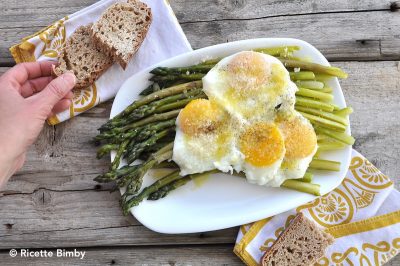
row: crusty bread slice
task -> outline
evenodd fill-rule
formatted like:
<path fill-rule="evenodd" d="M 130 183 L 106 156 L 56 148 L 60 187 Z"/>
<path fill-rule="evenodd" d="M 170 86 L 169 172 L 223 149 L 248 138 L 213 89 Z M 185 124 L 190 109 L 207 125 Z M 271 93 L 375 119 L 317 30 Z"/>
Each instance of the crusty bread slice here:
<path fill-rule="evenodd" d="M 264 266 L 281 266 L 304 265 L 312 265 L 320 259 L 324 255 L 326 248 L 334 242 L 334 238 L 320 229 L 312 222 L 305 217 L 302 213 L 298 213 L 297 215 L 287 228 L 278 238 L 261 259 L 261 264 Z"/>
<path fill-rule="evenodd" d="M 68 38 L 59 58 L 58 57 L 59 65 L 53 69 L 54 74 L 58 76 L 66 72 L 72 71 L 75 74 L 77 81 L 75 88 L 84 88 L 89 86 L 97 80 L 103 72 L 107 70 L 113 63 L 113 59 L 104 54 L 95 47 L 90 36 L 90 30 L 91 24 L 85 26 L 81 26 L 75 30 L 75 32 Z"/>
<path fill-rule="evenodd" d="M 91 35 L 98 48 L 99 48 L 105 53 L 112 57 L 125 69 L 129 61 L 139 48 L 147 33 L 152 20 L 152 16 L 150 8 L 145 4 L 139 1 L 131 0 L 127 3 L 116 3 L 109 7 L 101 16 L 97 22 L 95 22 L 91 28 Z"/>

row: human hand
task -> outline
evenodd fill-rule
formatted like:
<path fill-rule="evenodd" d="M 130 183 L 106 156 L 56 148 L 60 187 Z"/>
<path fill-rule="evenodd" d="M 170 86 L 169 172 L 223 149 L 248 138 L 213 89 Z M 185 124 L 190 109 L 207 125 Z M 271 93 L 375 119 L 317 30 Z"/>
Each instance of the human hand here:
<path fill-rule="evenodd" d="M 75 84 L 76 80 L 75 76 L 71 73 L 67 73 L 55 79 L 51 78 L 52 62 L 40 61 L 42 62 L 26 63 L 19 64 L 9 70 L 0 77 L 0 188 L 2 188 L 8 180 L 15 172 L 21 168 L 25 160 L 25 154 L 29 146 L 35 141 L 44 125 L 46 119 L 52 114 L 65 110 L 70 106 L 73 95 L 71 91 Z"/>

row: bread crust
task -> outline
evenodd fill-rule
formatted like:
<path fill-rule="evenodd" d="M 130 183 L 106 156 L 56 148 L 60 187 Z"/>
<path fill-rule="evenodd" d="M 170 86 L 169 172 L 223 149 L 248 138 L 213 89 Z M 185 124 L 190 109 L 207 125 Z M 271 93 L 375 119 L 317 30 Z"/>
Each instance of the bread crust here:
<path fill-rule="evenodd" d="M 126 3 L 117 3 L 109 7 L 102 15 L 97 22 L 94 23 L 90 29 L 91 38 L 98 49 L 104 53 L 111 57 L 120 64 L 123 69 L 125 69 L 129 61 L 134 55 L 140 47 L 146 36 L 151 24 L 152 20 L 152 16 L 151 9 L 145 4 L 139 1 L 129 1 Z M 110 36 L 105 36 L 104 31 L 110 28 L 104 29 L 105 20 L 108 20 L 112 12 L 120 10 L 129 9 L 129 8 L 136 11 L 141 11 L 146 13 L 140 15 L 145 17 L 145 19 L 141 21 L 137 21 L 141 26 L 139 31 L 131 33 L 135 36 L 134 40 L 124 40 L 128 46 L 134 46 L 128 53 L 123 53 L 117 49 L 110 40 Z M 120 39 L 124 36 L 120 36 L 119 35 Z M 125 24 L 124 31 L 126 27 L 127 28 Z"/>
<path fill-rule="evenodd" d="M 265 253 L 261 259 L 261 265 L 266 266 L 272 265 L 279 266 L 302 265 L 305 263 L 301 262 L 279 263 L 274 262 L 274 264 L 270 262 L 279 251 L 283 249 L 287 249 L 290 243 L 294 242 L 297 239 L 291 239 L 289 234 L 299 226 L 303 225 L 313 229 L 319 236 L 323 241 L 320 246 L 320 249 L 314 252 L 317 256 L 310 258 L 301 258 L 301 261 L 308 260 L 308 265 L 313 265 L 318 259 L 324 255 L 326 248 L 334 242 L 334 238 L 330 235 L 320 229 L 312 222 L 305 217 L 303 213 L 299 212 L 296 216 L 285 231 L 281 233 L 277 239 L 274 243 Z M 300 234 L 303 236 L 309 232 L 301 232 Z M 307 250 L 303 250 L 303 253 L 307 253 Z"/>
<path fill-rule="evenodd" d="M 91 24 L 78 27 L 75 31 L 67 40 L 58 58 L 59 65 L 53 68 L 53 73 L 55 76 L 59 76 L 67 72 L 73 72 L 77 78 L 75 89 L 80 89 L 85 88 L 93 84 L 114 62 L 111 58 L 108 58 L 91 43 L 89 31 Z M 88 64 L 84 64 L 84 62 L 79 62 L 76 58 L 80 52 L 77 45 L 81 45 L 85 46 L 85 53 L 90 53 L 92 57 L 93 63 L 92 65 Z M 73 51 L 77 51 L 76 54 L 69 55 L 67 51 L 69 48 Z M 84 58 L 84 55 L 80 56 Z"/>

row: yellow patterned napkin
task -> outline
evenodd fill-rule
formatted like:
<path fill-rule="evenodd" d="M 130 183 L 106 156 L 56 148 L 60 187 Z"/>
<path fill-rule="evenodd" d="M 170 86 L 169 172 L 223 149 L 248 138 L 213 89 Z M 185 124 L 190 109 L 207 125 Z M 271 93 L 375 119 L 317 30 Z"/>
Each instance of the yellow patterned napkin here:
<path fill-rule="evenodd" d="M 153 20 L 147 35 L 139 50 L 128 65 L 125 71 L 116 63 L 110 68 L 91 86 L 84 89 L 74 91 L 74 96 L 73 103 L 69 109 L 48 119 L 48 123 L 52 125 L 58 124 L 87 110 L 102 102 L 106 101 L 114 97 L 124 81 L 135 73 L 147 67 L 166 59 L 192 50 L 171 8 L 166 0 L 141 0 L 151 7 Z M 102 0 L 69 16 L 67 16 L 44 29 L 34 34 L 23 39 L 22 42 L 10 48 L 11 53 L 17 63 L 47 60 L 53 60 L 55 61 L 66 39 L 74 32 L 77 27 L 96 21 L 103 11 L 118 0 Z"/>
<path fill-rule="evenodd" d="M 351 163 L 348 173 L 340 186 L 331 192 L 309 203 L 287 212 L 246 225 L 241 226 L 235 246 L 234 251 L 247 265 L 259 265 L 261 257 L 295 216 L 297 212 L 303 212 L 307 217 L 336 238 L 335 243 L 329 247 L 324 257 L 320 259 L 316 265 L 382 265 L 396 255 L 400 249 L 400 193 L 394 188 L 391 180 L 382 173 L 359 153 L 353 150 Z"/>

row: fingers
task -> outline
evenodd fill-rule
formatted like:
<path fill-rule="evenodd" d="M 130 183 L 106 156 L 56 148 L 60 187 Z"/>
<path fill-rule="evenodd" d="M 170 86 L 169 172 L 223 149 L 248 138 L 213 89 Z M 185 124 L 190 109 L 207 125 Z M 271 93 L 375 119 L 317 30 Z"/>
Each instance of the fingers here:
<path fill-rule="evenodd" d="M 72 102 L 71 99 L 62 99 L 56 104 L 55 105 L 53 109 L 52 108 L 52 113 L 55 114 L 59 113 L 69 108 Z"/>
<path fill-rule="evenodd" d="M 50 114 L 51 111 L 60 100 L 67 96 L 71 96 L 70 92 L 74 86 L 76 82 L 75 76 L 71 73 L 66 73 L 54 79 L 40 92 L 27 99 L 30 101 L 34 101 L 38 108 L 46 111 L 46 115 Z"/>
<path fill-rule="evenodd" d="M 34 62 L 22 63 L 18 64 L 9 70 L 4 74 L 4 78 L 8 79 L 11 81 L 15 81 L 22 85 L 29 79 L 34 79 L 45 76 L 50 76 L 52 71 L 52 66 L 56 63 L 49 61 L 37 61 L 39 62 Z"/>
<path fill-rule="evenodd" d="M 21 95 L 25 98 L 32 96 L 32 95 L 41 91 L 54 79 L 50 76 L 48 77 L 42 77 L 30 80 L 27 80 L 21 87 L 21 92 L 20 90 Z M 64 98 L 72 99 L 73 97 L 73 93 L 71 90 Z"/>
<path fill-rule="evenodd" d="M 50 76 L 46 76 L 48 77 L 42 77 L 34 79 L 28 80 L 22 85 L 20 90 L 20 94 L 25 98 L 32 96 L 32 95 L 41 91 L 51 82 L 53 78 Z"/>

